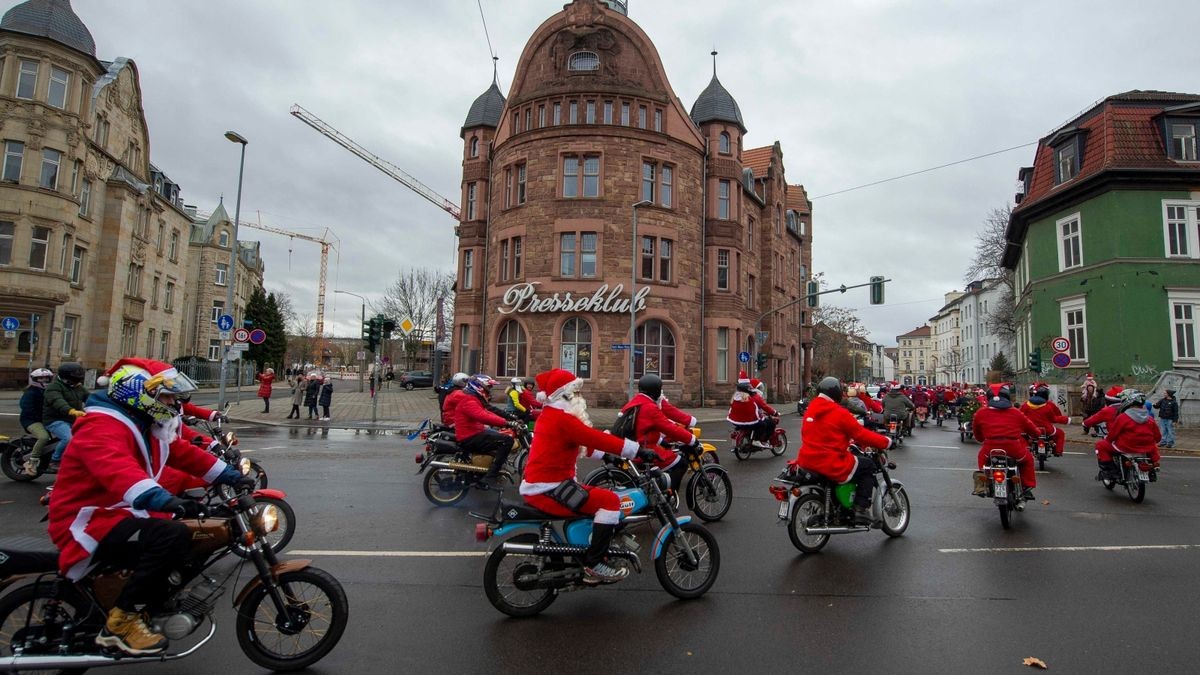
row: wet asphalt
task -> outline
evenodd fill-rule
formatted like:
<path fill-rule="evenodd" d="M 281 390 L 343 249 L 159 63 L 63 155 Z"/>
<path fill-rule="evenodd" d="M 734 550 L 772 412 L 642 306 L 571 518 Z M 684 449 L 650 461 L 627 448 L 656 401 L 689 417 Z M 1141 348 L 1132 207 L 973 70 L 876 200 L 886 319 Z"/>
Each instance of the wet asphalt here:
<path fill-rule="evenodd" d="M 288 550 L 337 576 L 350 596 L 350 626 L 337 648 L 308 673 L 634 672 L 664 671 L 729 672 L 797 670 L 1008 673 L 1027 672 L 1022 659 L 1037 656 L 1058 672 L 1195 672 L 1200 650 L 1196 637 L 1200 625 L 1200 458 L 1164 458 L 1162 476 L 1140 505 L 1094 481 L 1095 462 L 1083 445 L 1072 445 L 1039 476 L 1038 497 L 1006 532 L 990 502 L 969 495 L 977 445 L 961 443 L 951 427 L 921 429 L 891 456 L 913 504 L 912 523 L 903 537 L 891 540 L 878 531 L 834 537 L 820 554 L 804 555 L 792 547 L 767 485 L 794 454 L 800 419 L 787 415 L 783 423 L 794 442 L 784 458 L 762 453 L 740 462 L 729 453 L 725 429 L 709 426 L 703 436 L 717 446 L 734 482 L 734 505 L 723 521 L 709 525 L 720 545 L 721 567 L 714 589 L 697 601 L 677 601 L 660 587 L 643 546 L 644 573 L 605 589 L 565 593 L 538 618 L 509 619 L 490 606 L 481 587 L 486 544 L 476 543 L 470 510 L 490 510 L 494 498 L 478 492 L 456 507 L 436 508 L 424 498 L 413 458 L 421 447 L 401 436 L 348 431 L 241 427 L 242 446 L 268 469 L 271 486 L 285 490 L 297 514 L 298 532 Z M 219 604 L 217 637 L 190 658 L 169 664 L 109 669 L 101 672 L 257 673 L 236 644 L 230 589 Z M 30 484 L 0 483 L 0 535 L 44 533 L 36 498 L 48 478 Z"/>

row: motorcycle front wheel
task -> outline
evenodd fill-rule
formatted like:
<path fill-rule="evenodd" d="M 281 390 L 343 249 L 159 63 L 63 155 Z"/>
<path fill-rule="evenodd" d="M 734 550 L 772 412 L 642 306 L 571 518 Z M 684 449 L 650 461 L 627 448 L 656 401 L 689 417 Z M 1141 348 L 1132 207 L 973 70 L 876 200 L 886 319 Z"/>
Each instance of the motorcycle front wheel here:
<path fill-rule="evenodd" d="M 669 534 L 662 553 L 655 560 L 655 570 L 660 583 L 669 594 L 682 599 L 692 599 L 700 597 L 709 590 L 715 581 L 720 567 L 720 554 L 716 539 L 706 528 L 699 524 L 688 522 L 680 525 L 678 529 Z M 695 555 L 695 563 L 689 561 L 688 549 Z"/>
<path fill-rule="evenodd" d="M 746 439 L 741 443 L 735 443 L 733 447 L 733 453 L 738 460 L 747 460 L 753 452 L 749 447 L 750 440 Z"/>
<path fill-rule="evenodd" d="M 805 532 L 806 525 L 818 526 L 823 524 L 826 519 L 824 500 L 820 494 L 808 493 L 799 498 L 793 507 L 789 521 L 789 536 L 794 546 L 803 553 L 818 553 L 828 542 L 831 535 L 827 534 L 810 535 Z"/>
<path fill-rule="evenodd" d="M 773 436 L 771 440 L 771 452 L 775 457 L 782 456 L 786 451 L 788 446 L 788 442 L 786 433 L 782 431 L 778 431 Z"/>
<path fill-rule="evenodd" d="M 463 500 L 469 492 L 469 487 L 456 470 L 443 468 L 431 468 L 426 473 L 423 483 L 424 492 L 429 501 L 438 506 L 451 506 Z"/>
<path fill-rule="evenodd" d="M 319 661 L 337 645 L 348 623 L 348 599 L 340 583 L 330 573 L 312 567 L 279 574 L 277 583 L 293 627 L 284 628 L 265 585 L 257 585 L 238 608 L 236 626 L 238 643 L 245 655 L 258 666 L 277 671 L 303 670 Z"/>
<path fill-rule="evenodd" d="M 553 603 L 557 596 L 556 591 L 550 588 L 521 588 L 520 576 L 537 574 L 546 558 L 541 556 L 506 552 L 501 545 L 491 552 L 486 563 L 484 573 L 484 591 L 490 603 L 502 613 L 519 618 L 533 616 L 543 611 Z M 509 540 L 515 543 L 537 544 L 538 535 L 529 533 L 516 536 Z"/>
<path fill-rule="evenodd" d="M 261 490 L 268 488 L 268 474 L 258 462 L 254 460 L 250 460 L 250 471 L 248 475 L 255 479 L 255 489 Z"/>
<path fill-rule="evenodd" d="M 890 537 L 898 537 L 903 535 L 910 522 L 911 508 L 907 494 L 903 487 L 895 486 L 882 494 L 882 517 L 881 530 Z"/>
<path fill-rule="evenodd" d="M 38 650 L 37 654 L 50 654 L 52 648 L 57 648 L 56 640 L 61 639 L 64 624 L 74 624 L 76 633 L 85 632 L 98 633 L 100 629 L 98 613 L 91 610 L 92 603 L 76 591 L 72 585 L 61 581 L 32 584 L 20 587 L 0 598 L 0 657 L 13 655 L 14 638 L 23 642 L 26 637 L 36 637 L 37 641 L 46 640 L 45 653 Z M 79 675 L 88 669 L 77 669 L 35 672 L 52 672 L 61 675 Z"/>
<path fill-rule="evenodd" d="M 702 465 L 701 469 L 693 474 L 688 484 L 688 500 L 694 513 L 703 520 L 710 522 L 719 520 L 725 516 L 731 507 L 733 492 L 732 483 L 726 471 L 717 465 Z"/>

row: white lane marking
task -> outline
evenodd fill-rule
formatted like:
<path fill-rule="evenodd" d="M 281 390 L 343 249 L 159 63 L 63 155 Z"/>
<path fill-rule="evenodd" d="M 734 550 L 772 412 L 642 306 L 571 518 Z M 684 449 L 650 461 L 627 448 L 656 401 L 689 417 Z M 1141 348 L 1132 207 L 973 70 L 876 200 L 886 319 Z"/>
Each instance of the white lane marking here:
<path fill-rule="evenodd" d="M 910 447 L 919 448 L 925 448 L 948 449 L 962 449 L 968 446 L 941 446 L 933 445 L 915 444 L 911 444 Z M 900 446 L 900 450 L 905 446 Z"/>
<path fill-rule="evenodd" d="M 1176 545 L 1143 545 L 1121 546 L 1074 546 L 1052 547 L 1022 547 L 1000 548 L 959 548 L 937 549 L 942 553 L 997 553 L 1020 552 L 1089 552 L 1093 551 L 1108 552 L 1117 552 L 1147 550 L 1181 550 L 1200 549 L 1200 544 L 1180 544 Z"/>
<path fill-rule="evenodd" d="M 19 416 L 20 414 L 21 413 L 4 412 L 0 412 L 0 416 Z"/>
<path fill-rule="evenodd" d="M 975 469 L 954 467 L 907 467 L 912 469 L 921 470 L 932 470 L 955 471 L 976 471 Z"/>
<path fill-rule="evenodd" d="M 268 447 L 260 448 L 262 450 L 268 450 L 285 449 L 289 446 L 272 446 Z"/>
<path fill-rule="evenodd" d="M 487 551 L 479 552 L 449 551 L 395 551 L 331 550 L 295 550 L 286 552 L 292 556 L 317 556 L 370 557 L 421 558 L 481 557 L 487 555 Z"/>

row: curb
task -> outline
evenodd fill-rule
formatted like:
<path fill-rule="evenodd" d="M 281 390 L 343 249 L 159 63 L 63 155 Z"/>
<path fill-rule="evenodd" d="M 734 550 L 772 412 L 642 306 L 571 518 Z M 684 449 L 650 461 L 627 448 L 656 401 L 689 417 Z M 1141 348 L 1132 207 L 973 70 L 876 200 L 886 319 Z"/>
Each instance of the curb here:
<path fill-rule="evenodd" d="M 1160 448 L 1160 453 L 1164 456 L 1200 456 L 1200 449 L 1182 448 Z M 1068 436 L 1066 439 L 1066 445 L 1074 445 L 1083 446 L 1092 449 L 1095 443 L 1099 438 L 1088 437 L 1088 439 L 1074 439 Z"/>

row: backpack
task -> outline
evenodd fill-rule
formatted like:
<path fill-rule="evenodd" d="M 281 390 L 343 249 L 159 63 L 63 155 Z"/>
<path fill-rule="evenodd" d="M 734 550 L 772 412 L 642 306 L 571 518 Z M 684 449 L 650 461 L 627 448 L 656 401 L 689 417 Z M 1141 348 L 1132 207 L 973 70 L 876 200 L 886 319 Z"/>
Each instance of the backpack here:
<path fill-rule="evenodd" d="M 616 419 L 608 431 L 614 436 L 631 440 L 636 440 L 636 431 L 638 411 L 641 406 L 634 406 L 628 413 L 623 412 L 619 413 Z"/>

